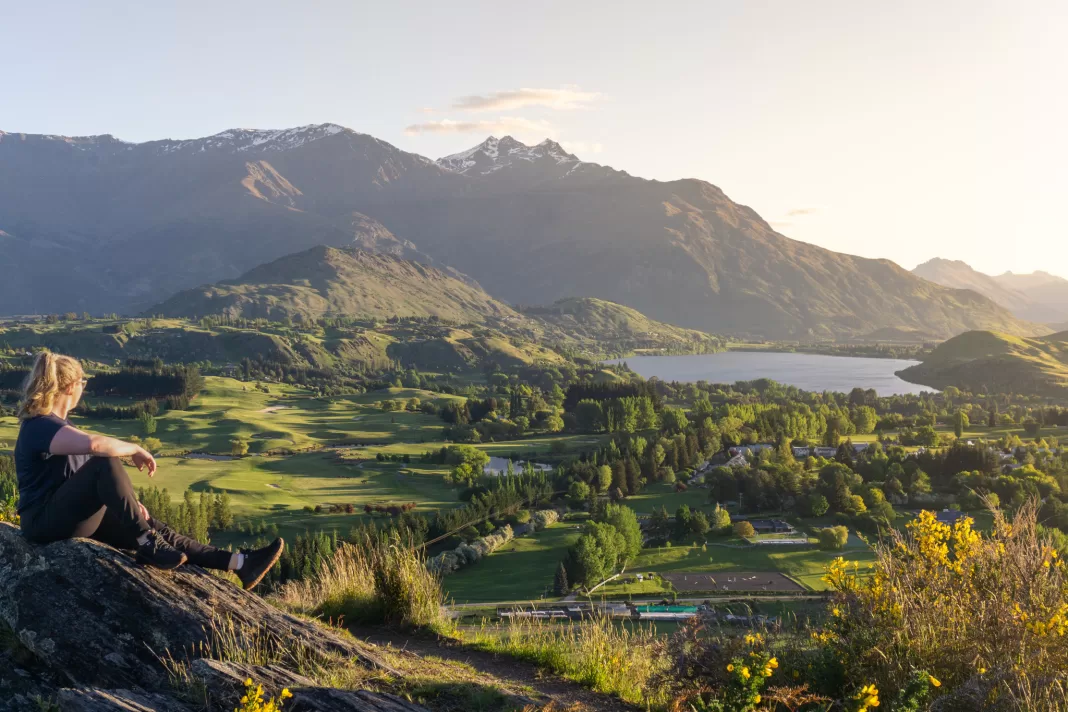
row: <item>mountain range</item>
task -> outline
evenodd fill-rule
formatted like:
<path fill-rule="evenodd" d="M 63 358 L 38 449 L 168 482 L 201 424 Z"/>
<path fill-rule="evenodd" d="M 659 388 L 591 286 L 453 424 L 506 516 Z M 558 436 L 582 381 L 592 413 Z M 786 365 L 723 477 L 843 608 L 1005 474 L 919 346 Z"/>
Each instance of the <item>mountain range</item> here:
<path fill-rule="evenodd" d="M 333 123 L 274 131 L 237 129 L 198 139 L 127 143 L 111 136 L 71 137 L 0 132 L 0 248 L 8 268 L 0 285 L 0 313 L 141 311 L 180 291 L 237 277 L 254 268 L 319 245 L 358 247 L 423 262 L 511 304 L 545 304 L 572 297 L 596 297 L 634 308 L 656 320 L 710 332 L 797 339 L 858 337 L 883 329 L 909 329 L 946 337 L 974 328 L 1028 335 L 1044 331 L 971 289 L 948 288 L 918 277 L 890 261 L 841 254 L 782 236 L 754 211 L 730 200 L 719 188 L 701 180 L 652 181 L 580 159 L 550 140 L 531 147 L 509 138 L 491 138 L 467 151 L 434 161 Z"/>
<path fill-rule="evenodd" d="M 989 298 L 1009 310 L 1020 319 L 1051 324 L 1056 328 L 1068 321 L 1068 280 L 1042 271 L 1026 274 L 1016 274 L 1009 272 L 994 276 L 977 271 L 963 261 L 935 258 L 918 266 L 913 270 L 914 274 L 944 286 L 959 289 L 971 289 Z"/>

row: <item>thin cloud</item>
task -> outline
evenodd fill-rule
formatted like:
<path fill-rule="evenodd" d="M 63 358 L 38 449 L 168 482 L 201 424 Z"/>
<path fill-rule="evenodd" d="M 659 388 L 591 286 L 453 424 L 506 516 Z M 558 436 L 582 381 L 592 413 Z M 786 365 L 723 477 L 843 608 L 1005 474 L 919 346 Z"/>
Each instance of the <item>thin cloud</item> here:
<path fill-rule="evenodd" d="M 455 109 L 472 112 L 493 111 L 508 111 L 520 108 L 539 106 L 559 110 L 571 110 L 583 108 L 602 99 L 603 95 L 597 92 L 586 92 L 572 86 L 559 89 L 529 88 L 494 92 L 483 95 L 470 95 L 458 98 L 451 106 Z"/>
<path fill-rule="evenodd" d="M 786 214 L 787 217 L 791 217 L 804 216 L 814 214 L 818 212 L 818 208 L 800 208 L 789 210 Z"/>
<path fill-rule="evenodd" d="M 527 135 L 533 134 L 546 137 L 553 138 L 556 133 L 554 128 L 548 121 L 526 119 L 522 117 L 500 117 L 494 120 L 460 121 L 448 119 L 418 123 L 410 125 L 404 130 L 407 135 L 415 135 L 427 133 L 434 134 L 451 134 L 468 133 L 491 134 L 508 134 L 517 133 Z"/>

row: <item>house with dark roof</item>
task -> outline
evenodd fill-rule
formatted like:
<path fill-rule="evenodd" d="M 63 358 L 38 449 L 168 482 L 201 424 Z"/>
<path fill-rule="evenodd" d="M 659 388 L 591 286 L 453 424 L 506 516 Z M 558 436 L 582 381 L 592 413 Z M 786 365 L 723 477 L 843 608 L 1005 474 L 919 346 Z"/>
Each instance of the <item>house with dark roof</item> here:
<path fill-rule="evenodd" d="M 966 515 L 962 511 L 956 510 L 945 509 L 936 513 L 936 520 L 949 526 L 953 526 L 955 522 Z"/>

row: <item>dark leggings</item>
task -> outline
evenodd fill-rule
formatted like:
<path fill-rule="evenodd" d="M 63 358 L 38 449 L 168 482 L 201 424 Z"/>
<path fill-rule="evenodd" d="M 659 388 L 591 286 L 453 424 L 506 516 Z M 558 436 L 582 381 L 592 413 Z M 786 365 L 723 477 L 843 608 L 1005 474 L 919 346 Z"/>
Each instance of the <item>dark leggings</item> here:
<path fill-rule="evenodd" d="M 144 519 L 132 483 L 119 458 L 92 457 L 49 496 L 45 502 L 22 514 L 22 530 L 32 540 L 41 544 L 77 537 L 87 537 L 121 549 L 137 549 L 137 538 L 153 529 L 172 546 L 186 554 L 190 563 L 206 568 L 227 570 L 231 556 L 230 552 L 205 545 L 179 534 L 154 518 Z M 55 457 L 58 467 L 66 462 L 66 458 Z"/>

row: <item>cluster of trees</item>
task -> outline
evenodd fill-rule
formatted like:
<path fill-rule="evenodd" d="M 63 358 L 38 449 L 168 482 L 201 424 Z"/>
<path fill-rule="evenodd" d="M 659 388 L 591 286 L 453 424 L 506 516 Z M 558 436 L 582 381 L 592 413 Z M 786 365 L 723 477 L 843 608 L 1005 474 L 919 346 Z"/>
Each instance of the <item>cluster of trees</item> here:
<path fill-rule="evenodd" d="M 445 476 L 446 483 L 469 487 L 484 477 L 484 467 L 489 463 L 490 457 L 484 452 L 467 444 L 457 444 L 449 446 L 442 447 L 440 451 L 424 454 L 424 459 L 430 463 L 450 465 L 452 469 Z"/>
<path fill-rule="evenodd" d="M 490 440 L 498 440 L 524 436 L 531 431 L 557 432 L 564 428 L 564 420 L 557 411 L 565 395 L 557 383 L 552 383 L 548 390 L 524 381 L 518 376 L 509 377 L 495 372 L 490 378 L 492 393 L 486 397 L 447 401 L 440 409 L 439 416 L 448 424 L 444 430 L 444 437 L 455 442 L 475 443 Z M 544 377 L 543 373 L 537 372 L 540 377 Z"/>
<path fill-rule="evenodd" d="M 197 366 L 184 364 L 166 365 L 158 358 L 150 361 L 142 360 L 127 360 L 124 366 L 117 371 L 99 373 L 89 380 L 87 390 L 94 395 L 116 397 L 167 399 L 171 397 L 191 399 L 197 395 L 205 384 Z"/>
<path fill-rule="evenodd" d="M 634 560 L 640 552 L 643 539 L 640 527 L 633 510 L 623 505 L 611 503 L 597 509 L 583 534 L 569 550 L 564 563 L 567 580 L 574 584 L 582 585 L 588 589 L 610 576 L 615 574 L 629 562 Z"/>
<path fill-rule="evenodd" d="M 416 502 L 407 502 L 409 503 L 397 504 L 365 504 L 364 511 L 367 514 L 385 514 L 394 517 L 410 512 L 416 508 Z"/>
<path fill-rule="evenodd" d="M 140 419 L 144 421 L 147 417 L 152 419 L 161 412 L 160 402 L 154 398 L 148 398 L 142 401 L 125 406 L 104 403 L 96 404 L 86 401 L 80 402 L 75 411 L 77 415 L 88 418 L 101 419 L 130 420 Z M 145 432 L 146 435 L 152 435 L 155 431 Z M 166 399 L 163 404 L 169 404 Z"/>
<path fill-rule="evenodd" d="M 838 524 L 837 526 L 822 528 L 817 531 L 817 536 L 820 548 L 826 550 L 839 550 L 843 549 L 848 541 L 849 535 L 849 531 L 847 527 Z"/>
<path fill-rule="evenodd" d="M 166 523 L 177 532 L 203 543 L 209 543 L 211 531 L 226 531 L 234 526 L 234 517 L 231 506 L 231 498 L 227 492 L 216 493 L 202 492 L 197 496 L 190 488 L 184 492 L 182 501 L 177 504 L 172 503 L 168 490 L 152 487 L 139 489 L 138 498 L 153 518 Z"/>
<path fill-rule="evenodd" d="M 413 397 L 406 400 L 402 399 L 385 399 L 380 402 L 380 407 L 382 411 L 387 412 L 400 411 L 417 412 L 421 412 L 432 415 L 437 415 L 439 411 L 438 406 L 432 401 L 428 401 L 422 402 L 418 397 Z"/>
<path fill-rule="evenodd" d="M 661 417 L 660 430 L 636 435 L 619 434 L 605 446 L 591 453 L 584 453 L 574 460 L 558 468 L 561 475 L 572 481 L 580 481 L 589 486 L 591 496 L 607 494 L 616 500 L 638 494 L 647 483 L 663 481 L 674 484 L 678 474 L 689 472 L 705 462 L 721 448 L 722 443 L 719 432 L 708 418 L 698 423 L 690 422 L 678 409 L 664 408 L 661 415 L 678 412 L 680 417 Z"/>
<path fill-rule="evenodd" d="M 702 510 L 692 509 L 687 505 L 680 505 L 672 519 L 664 506 L 653 511 L 647 526 L 647 533 L 651 542 L 665 542 L 669 540 L 677 542 L 703 542 L 708 535 L 725 535 L 731 531 L 731 518 L 728 512 L 717 504 L 711 515 L 706 515 Z"/>
<path fill-rule="evenodd" d="M 767 379 L 725 384 L 664 382 L 654 378 L 645 383 L 661 401 L 688 402 L 690 420 L 711 417 L 727 446 L 775 441 L 783 437 L 802 444 L 821 444 L 835 446 L 852 435 L 906 430 L 906 444 L 937 446 L 945 443 L 929 427 L 944 426 L 963 433 L 972 423 L 1030 426 L 1035 432 L 1042 427 L 1068 424 L 1068 408 L 1049 405 L 1032 396 L 972 394 L 950 387 L 940 393 L 906 394 L 881 397 L 872 389 L 855 388 L 848 393 L 808 392 Z"/>

